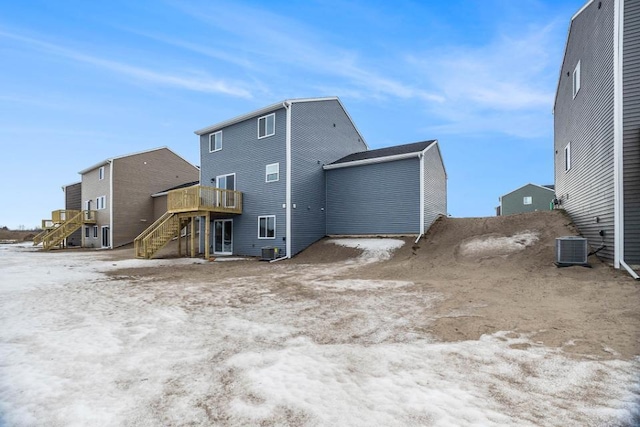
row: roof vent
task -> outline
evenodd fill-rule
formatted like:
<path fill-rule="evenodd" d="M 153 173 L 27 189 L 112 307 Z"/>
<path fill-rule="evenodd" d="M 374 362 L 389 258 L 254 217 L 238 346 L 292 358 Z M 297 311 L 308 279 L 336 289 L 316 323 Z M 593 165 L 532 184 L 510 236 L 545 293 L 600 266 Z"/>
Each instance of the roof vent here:
<path fill-rule="evenodd" d="M 587 239 L 575 236 L 567 236 L 556 238 L 556 265 L 561 266 L 581 265 L 583 266 L 588 265 L 587 260 L 588 253 L 587 248 Z"/>

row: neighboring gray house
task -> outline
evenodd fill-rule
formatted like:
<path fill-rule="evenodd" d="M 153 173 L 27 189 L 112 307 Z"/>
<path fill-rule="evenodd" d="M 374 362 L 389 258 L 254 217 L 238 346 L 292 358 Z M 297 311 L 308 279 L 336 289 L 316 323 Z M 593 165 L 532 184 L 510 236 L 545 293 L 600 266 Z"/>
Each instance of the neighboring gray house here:
<path fill-rule="evenodd" d="M 164 218 L 165 228 L 173 233 L 188 221 L 193 225 L 200 218 L 200 251 L 208 254 L 260 256 L 263 247 L 277 248 L 280 256 L 291 257 L 328 234 L 419 234 L 424 232 L 437 216 L 446 214 L 446 178 L 437 142 L 431 141 L 386 149 L 369 151 L 364 139 L 337 97 L 287 100 L 197 131 L 200 138 L 201 160 L 200 185 L 169 191 L 167 200 L 168 216 Z M 146 230 L 138 239 L 137 257 L 151 257 L 167 239 L 153 237 L 154 230 Z M 353 200 L 344 200 L 349 190 L 363 185 L 369 193 L 378 195 L 377 205 L 356 205 Z M 346 211 L 352 212 L 341 224 L 335 219 Z M 341 175 L 349 176 L 340 187 Z M 375 176 L 375 180 L 367 182 L 370 176 Z M 395 210 L 389 203 L 395 200 Z"/>
<path fill-rule="evenodd" d="M 497 209 L 497 215 L 500 216 L 539 211 L 547 211 L 552 209 L 555 192 L 553 185 L 548 185 L 542 186 L 529 183 L 500 197 L 500 205 Z"/>
<path fill-rule="evenodd" d="M 620 0 L 589 1 L 572 17 L 555 100 L 554 113 L 555 185 L 560 207 L 566 209 L 581 232 L 589 241 L 592 247 L 607 246 L 598 254 L 613 262 L 616 268 L 622 266 L 629 270 L 629 264 L 640 265 L 640 115 L 640 2 Z"/>
<path fill-rule="evenodd" d="M 325 166 L 326 176 L 326 235 L 393 234 L 424 234 L 437 217 L 446 214 L 446 173 L 437 141 L 426 141 L 351 154 Z"/>

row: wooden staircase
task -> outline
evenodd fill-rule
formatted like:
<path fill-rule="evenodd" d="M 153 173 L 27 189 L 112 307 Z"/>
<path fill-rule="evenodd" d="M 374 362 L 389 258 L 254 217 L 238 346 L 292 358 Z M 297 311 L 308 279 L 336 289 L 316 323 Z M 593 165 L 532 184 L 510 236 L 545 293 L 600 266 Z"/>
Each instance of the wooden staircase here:
<path fill-rule="evenodd" d="M 171 240 L 178 236 L 181 228 L 179 215 L 171 212 L 167 212 L 144 231 L 134 240 L 135 256 L 138 258 L 150 259 Z"/>
<path fill-rule="evenodd" d="M 79 229 L 83 225 L 85 217 L 85 211 L 67 211 L 67 219 L 55 224 L 53 228 L 47 229 L 37 235 L 34 239 L 34 244 L 39 244 L 41 241 L 44 250 L 49 250 L 62 244 L 66 238 Z"/>

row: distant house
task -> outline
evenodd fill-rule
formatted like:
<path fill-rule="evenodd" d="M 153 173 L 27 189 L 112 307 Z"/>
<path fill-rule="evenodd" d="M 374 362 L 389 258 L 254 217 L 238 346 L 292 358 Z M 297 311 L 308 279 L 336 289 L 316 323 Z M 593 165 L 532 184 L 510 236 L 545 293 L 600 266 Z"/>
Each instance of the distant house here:
<path fill-rule="evenodd" d="M 582 235 L 588 239 L 592 247 L 605 246 L 598 254 L 612 262 L 616 268 L 640 264 L 640 145 L 638 141 L 640 130 L 640 92 L 637 87 L 640 76 L 640 2 L 624 0 L 605 0 L 601 1 L 589 1 L 572 17 L 555 98 L 554 113 L 555 177 L 556 193 L 561 207 L 569 213 Z"/>
<path fill-rule="evenodd" d="M 529 183 L 504 195 L 499 198 L 500 205 L 497 209 L 497 215 L 502 216 L 522 213 L 551 210 L 553 207 L 553 202 L 555 193 L 553 185 L 546 185 L 542 186 Z"/>
<path fill-rule="evenodd" d="M 137 236 L 158 218 L 158 213 L 154 208 L 154 199 L 151 194 L 188 182 L 198 181 L 200 170 L 166 147 L 156 149 L 110 158 L 100 162 L 79 172 L 82 182 L 65 187 L 65 209 L 52 212 L 52 219 L 42 221 L 46 226 L 44 231 L 33 240 L 35 244 L 42 242 L 45 250 L 72 241 L 85 247 L 112 248 L 132 243 Z M 80 240 L 76 241 L 78 231 L 80 231 Z"/>
<path fill-rule="evenodd" d="M 269 248 L 282 257 L 291 257 L 328 234 L 422 234 L 439 215 L 446 215 L 446 177 L 437 141 L 431 141 L 371 151 L 338 97 L 286 100 L 196 131 L 200 139 L 201 165 L 201 185 L 169 191 L 167 201 L 169 215 L 160 223 L 144 232 L 136 242 L 136 256 L 149 258 L 172 237 L 187 221 L 193 226 L 199 218 L 200 235 L 199 248 L 206 255 L 237 255 L 260 256 L 263 248 Z M 161 227 L 171 231 L 163 234 Z"/>

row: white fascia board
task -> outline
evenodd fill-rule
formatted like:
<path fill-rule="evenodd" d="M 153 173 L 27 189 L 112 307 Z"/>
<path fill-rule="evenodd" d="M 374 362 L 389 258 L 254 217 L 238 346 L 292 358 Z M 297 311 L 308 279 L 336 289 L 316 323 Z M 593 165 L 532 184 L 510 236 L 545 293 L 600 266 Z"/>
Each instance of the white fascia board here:
<path fill-rule="evenodd" d="M 323 167 L 324 170 L 328 170 L 352 167 L 370 164 L 384 163 L 389 162 L 406 159 L 412 158 L 416 158 L 420 157 L 423 153 L 423 151 L 417 152 L 407 153 L 396 155 L 359 160 L 354 161 L 335 164 L 325 165 Z"/>
<path fill-rule="evenodd" d="M 108 158 L 98 163 L 77 173 L 81 174 L 81 175 L 113 162 L 115 160 L 129 157 L 133 156 L 152 152 L 164 149 L 166 149 L 176 156 L 188 163 L 192 164 L 185 159 L 166 146 L 165 146 L 155 148 L 127 154 Z M 196 166 L 193 167 L 196 168 Z"/>
<path fill-rule="evenodd" d="M 200 136 L 206 134 L 214 132 L 229 126 L 252 118 L 257 117 L 276 111 L 276 110 L 284 108 L 284 101 L 282 102 L 276 103 L 251 112 L 233 118 L 198 130 L 194 131 L 195 134 Z"/>

